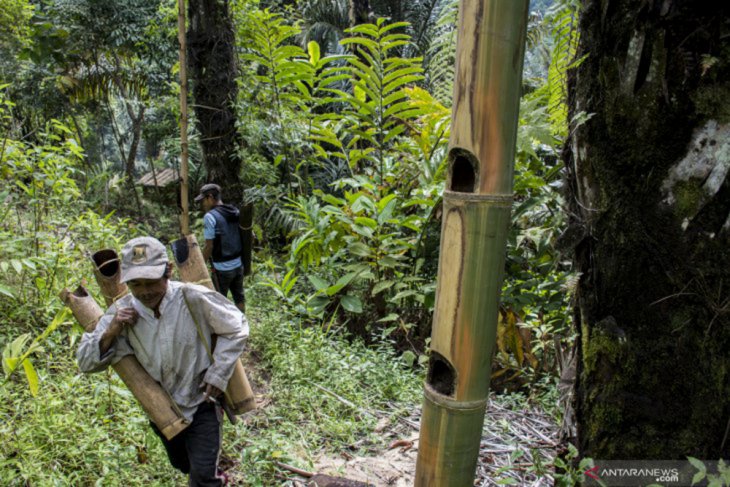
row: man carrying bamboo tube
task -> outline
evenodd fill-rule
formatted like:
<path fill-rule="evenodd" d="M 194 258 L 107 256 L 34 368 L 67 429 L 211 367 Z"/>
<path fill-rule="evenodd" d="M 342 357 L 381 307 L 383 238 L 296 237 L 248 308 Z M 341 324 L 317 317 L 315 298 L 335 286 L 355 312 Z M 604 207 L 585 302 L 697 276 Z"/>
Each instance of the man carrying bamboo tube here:
<path fill-rule="evenodd" d="M 221 443 L 222 394 L 243 351 L 249 328 L 245 316 L 222 295 L 199 285 L 169 281 L 172 267 L 163 244 L 152 237 L 139 237 L 127 242 L 121 252 L 121 281 L 127 283 L 130 293 L 111 306 L 100 320 L 93 332 L 84 334 L 77 352 L 79 367 L 84 372 L 99 372 L 128 354 L 134 354 L 146 371 L 165 389 L 190 425 L 171 440 L 167 440 L 153 424 L 154 431 L 161 438 L 173 467 L 189 475 L 191 486 L 224 486 L 217 464 Z M 218 336 L 215 349 L 210 352 L 211 334 Z"/>
<path fill-rule="evenodd" d="M 203 255 L 206 262 L 212 261 L 215 288 L 226 297 L 230 289 L 235 304 L 241 311 L 245 313 L 245 300 L 243 288 L 244 271 L 241 258 L 243 247 L 239 229 L 239 210 L 232 205 L 223 203 L 220 185 L 212 184 L 206 184 L 201 187 L 200 193 L 194 200 L 199 203 L 204 214 L 204 233 L 205 245 L 203 249 Z"/>

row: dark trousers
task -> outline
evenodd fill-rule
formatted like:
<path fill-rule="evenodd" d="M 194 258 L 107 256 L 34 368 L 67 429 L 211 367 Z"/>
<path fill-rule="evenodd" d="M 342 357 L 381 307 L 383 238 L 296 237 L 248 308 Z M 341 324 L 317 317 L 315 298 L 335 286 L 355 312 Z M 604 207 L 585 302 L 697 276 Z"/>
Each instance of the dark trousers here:
<path fill-rule="evenodd" d="M 245 304 L 245 300 L 243 288 L 243 284 L 244 270 L 242 266 L 229 271 L 223 271 L 215 270 L 217 285 L 217 291 L 226 297 L 230 289 L 235 304 L 238 305 L 242 303 Z"/>
<path fill-rule="evenodd" d="M 217 464 L 221 445 L 221 413 L 218 406 L 208 402 L 203 402 L 198 408 L 194 415 L 192 423 L 184 430 L 168 441 L 155 425 L 151 424 L 154 431 L 161 440 L 167 452 L 168 457 L 173 467 L 189 475 L 189 485 L 193 487 L 217 487 L 223 485 L 222 477 L 218 476 Z"/>

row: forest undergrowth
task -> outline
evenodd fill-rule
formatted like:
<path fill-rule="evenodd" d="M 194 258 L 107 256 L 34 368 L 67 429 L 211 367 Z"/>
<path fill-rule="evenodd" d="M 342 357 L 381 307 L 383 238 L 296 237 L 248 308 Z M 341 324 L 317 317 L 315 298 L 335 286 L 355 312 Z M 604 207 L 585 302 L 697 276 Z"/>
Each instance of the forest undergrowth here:
<path fill-rule="evenodd" d="M 388 440 L 376 432 L 378 420 L 387 414 L 392 424 L 420 407 L 423 369 L 408 366 L 387 344 L 375 348 L 344 339 L 341 334 L 323 327 L 304 327 L 287 319 L 278 309 L 270 291 L 255 290 L 249 293 L 251 332 L 246 361 L 260 408 L 240 418 L 236 426 L 224 421 L 224 452 L 231 477 L 239 485 L 264 486 L 285 484 L 278 461 L 311 471 L 319 455 L 372 455 L 386 450 Z M 172 469 L 141 408 L 112 371 L 90 375 L 81 374 L 74 361 L 74 353 L 81 332 L 68 316 L 44 343 L 45 352 L 34 361 L 40 379 L 37 395 L 33 398 L 25 381 L 16 374 L 0 388 L 0 484 L 5 485 L 94 485 L 115 486 L 184 485 L 185 477 Z M 530 399 L 520 394 L 495 399 L 516 408 L 524 407 Z"/>

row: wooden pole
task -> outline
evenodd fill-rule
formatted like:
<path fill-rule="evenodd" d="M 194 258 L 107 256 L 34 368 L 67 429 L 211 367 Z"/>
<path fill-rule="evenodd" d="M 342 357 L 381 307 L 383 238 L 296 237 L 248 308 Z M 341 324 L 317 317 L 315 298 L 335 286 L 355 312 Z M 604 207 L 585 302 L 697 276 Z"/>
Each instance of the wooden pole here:
<path fill-rule="evenodd" d="M 186 41 L 185 0 L 178 0 L 178 38 L 179 42 L 180 104 L 181 111 L 180 120 L 180 131 L 181 147 L 180 166 L 181 188 L 180 192 L 181 200 L 181 209 L 180 222 L 181 234 L 184 236 L 190 234 L 189 215 L 189 197 L 188 174 L 188 141 L 187 137 L 188 125 L 188 113 L 187 100 L 188 94 L 187 71 Z"/>
<path fill-rule="evenodd" d="M 436 303 L 431 341 L 432 352 L 425 386 L 415 484 L 420 487 L 473 486 L 484 418 L 488 398 L 492 351 L 495 343 L 499 301 L 512 199 L 512 178 L 528 8 L 528 0 L 462 0 L 460 6 L 456 71 L 447 185 L 445 190 Z"/>

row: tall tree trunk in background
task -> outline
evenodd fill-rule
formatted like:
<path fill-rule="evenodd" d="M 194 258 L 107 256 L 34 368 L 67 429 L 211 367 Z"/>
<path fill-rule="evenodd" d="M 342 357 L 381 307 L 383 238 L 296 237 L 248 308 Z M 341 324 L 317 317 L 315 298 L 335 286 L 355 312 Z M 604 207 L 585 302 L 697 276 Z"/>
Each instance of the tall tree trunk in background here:
<path fill-rule="evenodd" d="M 730 118 L 730 6 L 708 1 L 673 0 L 638 2 L 634 0 L 585 0 L 580 25 L 579 56 L 588 56 L 571 76 L 569 92 L 570 119 L 582 111 L 593 116 L 573 131 L 565 152 L 569 175 L 574 255 L 580 277 L 577 293 L 578 364 L 575 392 L 578 444 L 582 454 L 600 459 L 700 457 L 710 459 L 730 456 L 730 321 L 728 317 L 730 298 Z"/>
<path fill-rule="evenodd" d="M 370 5 L 369 0 L 350 0 L 349 18 L 350 22 L 350 27 L 353 27 L 357 25 L 369 23 Z"/>
<path fill-rule="evenodd" d="M 188 57 L 197 127 L 200 133 L 205 167 L 208 175 L 207 181 L 217 183 L 223 187 L 225 200 L 238 205 L 242 201 L 243 189 L 239 179 L 241 161 L 238 154 L 239 138 L 236 128 L 236 118 L 235 105 L 237 94 L 237 66 L 235 54 L 235 41 L 233 27 L 227 0 L 189 0 Z"/>

